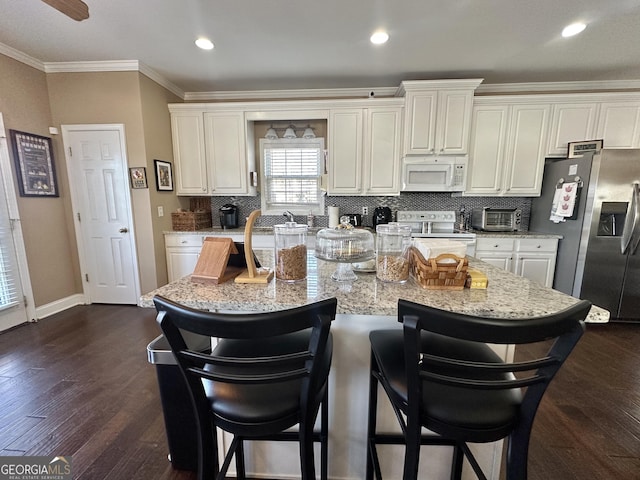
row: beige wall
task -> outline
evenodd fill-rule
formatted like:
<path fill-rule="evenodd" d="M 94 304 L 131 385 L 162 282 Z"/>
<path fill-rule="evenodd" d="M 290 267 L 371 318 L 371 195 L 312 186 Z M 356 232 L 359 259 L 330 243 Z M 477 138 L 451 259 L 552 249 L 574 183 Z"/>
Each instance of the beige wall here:
<path fill-rule="evenodd" d="M 180 207 L 189 208 L 187 199 L 176 196 L 175 192 L 157 191 L 156 187 L 154 165 L 154 159 L 173 162 L 173 157 L 170 116 L 167 103 L 178 103 L 182 100 L 144 75 L 140 75 L 140 86 L 144 136 L 146 152 L 146 164 L 149 188 L 147 197 L 145 201 L 147 211 L 134 212 L 137 227 L 145 223 L 147 233 L 152 233 L 152 237 L 139 238 L 139 243 L 154 246 L 157 281 L 157 285 L 164 285 L 168 282 L 163 232 L 172 230 L 171 213 Z M 162 206 L 164 211 L 164 217 L 158 217 L 158 206 Z M 132 190 L 133 194 L 137 195 L 140 190 Z M 135 165 L 130 166 L 145 166 L 145 164 Z"/>
<path fill-rule="evenodd" d="M 23 131 L 52 138 L 56 171 L 60 194 L 59 198 L 18 197 L 18 204 L 35 304 L 38 307 L 82 292 L 82 288 L 71 209 L 71 204 L 64 160 L 61 137 L 49 135 L 49 126 L 53 125 L 48 93 L 46 74 L 40 71 L 8 57 L 0 55 L 0 110 L 3 114 L 6 128 Z M 15 171 L 11 171 L 11 176 L 16 184 L 16 192 L 18 192 Z"/>
<path fill-rule="evenodd" d="M 124 124 L 129 166 L 147 166 L 149 188 L 132 190 L 132 205 L 142 293 L 155 289 L 166 276 L 161 229 L 161 225 L 157 229 L 151 216 L 152 196 L 156 197 L 152 155 L 157 154 L 159 158 L 171 161 L 170 126 L 166 95 L 174 102 L 178 98 L 163 92 L 161 88 L 137 72 L 91 72 L 87 73 L 56 73 L 47 75 L 47 81 L 53 121 L 56 126 L 67 124 Z M 170 209 L 177 200 L 166 201 Z M 175 197 L 175 193 L 170 192 L 166 198 Z M 148 132 L 151 138 L 144 139 Z"/>

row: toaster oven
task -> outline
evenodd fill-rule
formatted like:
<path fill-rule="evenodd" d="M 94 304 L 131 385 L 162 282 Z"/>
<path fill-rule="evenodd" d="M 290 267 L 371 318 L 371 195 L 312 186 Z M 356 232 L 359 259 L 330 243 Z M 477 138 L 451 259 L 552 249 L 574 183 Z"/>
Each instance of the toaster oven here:
<path fill-rule="evenodd" d="M 500 208 L 486 207 L 484 208 L 473 208 L 471 218 L 472 228 L 485 231 L 493 231 L 497 232 L 516 231 L 520 229 L 521 221 L 521 210 L 516 208 Z"/>

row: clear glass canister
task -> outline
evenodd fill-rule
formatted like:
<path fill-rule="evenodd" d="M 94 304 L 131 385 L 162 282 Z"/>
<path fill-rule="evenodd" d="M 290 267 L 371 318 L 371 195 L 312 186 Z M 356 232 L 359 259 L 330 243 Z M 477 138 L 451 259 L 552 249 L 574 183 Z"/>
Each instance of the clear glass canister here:
<path fill-rule="evenodd" d="M 289 282 L 294 282 L 304 280 L 307 275 L 307 252 L 306 241 L 308 226 L 294 222 L 287 222 L 284 224 L 274 226 L 275 240 L 275 275 L 278 280 Z"/>
<path fill-rule="evenodd" d="M 402 225 L 393 221 L 392 223 L 377 225 L 376 228 L 377 233 L 376 274 L 379 279 L 386 282 L 394 282 L 403 283 L 407 281 L 409 277 L 409 248 L 411 244 L 411 227 L 407 225 Z"/>

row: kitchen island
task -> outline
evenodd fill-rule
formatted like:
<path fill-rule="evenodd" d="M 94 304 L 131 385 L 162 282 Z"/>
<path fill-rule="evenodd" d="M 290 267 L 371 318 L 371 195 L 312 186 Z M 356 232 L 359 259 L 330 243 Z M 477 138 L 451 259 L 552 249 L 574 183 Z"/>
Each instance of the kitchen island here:
<path fill-rule="evenodd" d="M 560 310 L 576 303 L 576 299 L 470 257 L 469 266 L 487 274 L 489 282 L 486 290 L 465 289 L 460 291 L 424 290 L 411 279 L 405 284 L 389 284 L 378 281 L 373 273 L 357 273 L 359 279 L 352 283 L 339 283 L 329 278 L 337 264 L 318 260 L 309 253 L 307 280 L 292 285 L 275 280 L 266 285 L 225 283 L 218 285 L 193 283 L 188 275 L 141 297 L 139 306 L 153 307 L 152 297 L 157 294 L 193 308 L 221 311 L 271 311 L 289 308 L 331 297 L 338 298 L 338 315 L 332 325 L 334 340 L 334 356 L 330 378 L 329 459 L 329 476 L 333 479 L 361 480 L 365 470 L 369 358 L 368 331 L 381 328 L 400 328 L 397 318 L 397 301 L 401 298 L 448 310 L 472 314 L 514 319 L 542 315 Z M 247 471 L 257 477 L 278 478 L 295 478 L 299 475 L 296 444 L 270 442 L 246 447 Z M 450 449 L 443 447 L 424 447 L 421 454 L 421 477 L 435 480 L 449 478 Z M 498 479 L 502 454 L 502 441 L 492 444 L 472 446 L 488 478 Z M 397 446 L 379 447 L 384 478 L 401 478 L 403 449 Z M 397 422 L 391 409 L 385 401 L 379 401 L 379 431 L 397 431 Z M 608 312 L 594 305 L 588 317 L 589 322 L 608 322 Z M 272 265 L 271 251 L 255 252 L 264 265 Z M 514 355 L 511 346 L 494 346 L 505 359 Z M 230 438 L 225 435 L 223 440 L 226 445 Z"/>

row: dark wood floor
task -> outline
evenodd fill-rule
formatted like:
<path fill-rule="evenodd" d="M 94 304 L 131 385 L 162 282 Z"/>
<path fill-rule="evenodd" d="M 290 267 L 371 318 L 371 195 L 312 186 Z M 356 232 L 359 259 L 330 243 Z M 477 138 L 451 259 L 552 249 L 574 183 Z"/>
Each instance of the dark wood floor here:
<path fill-rule="evenodd" d="M 130 479 L 195 480 L 194 473 L 174 470 L 168 462 L 162 413 L 154 367 L 147 362 L 145 346 L 159 334 L 152 310 L 121 306 L 94 305 L 77 307 L 33 324 L 28 324 L 0 334 L 0 455 L 72 455 L 74 476 L 81 479 Z M 640 325 L 611 324 L 591 326 L 546 395 L 536 421 L 530 453 L 529 480 L 640 479 Z M 518 355 L 523 358 L 531 353 L 523 350 Z"/>

